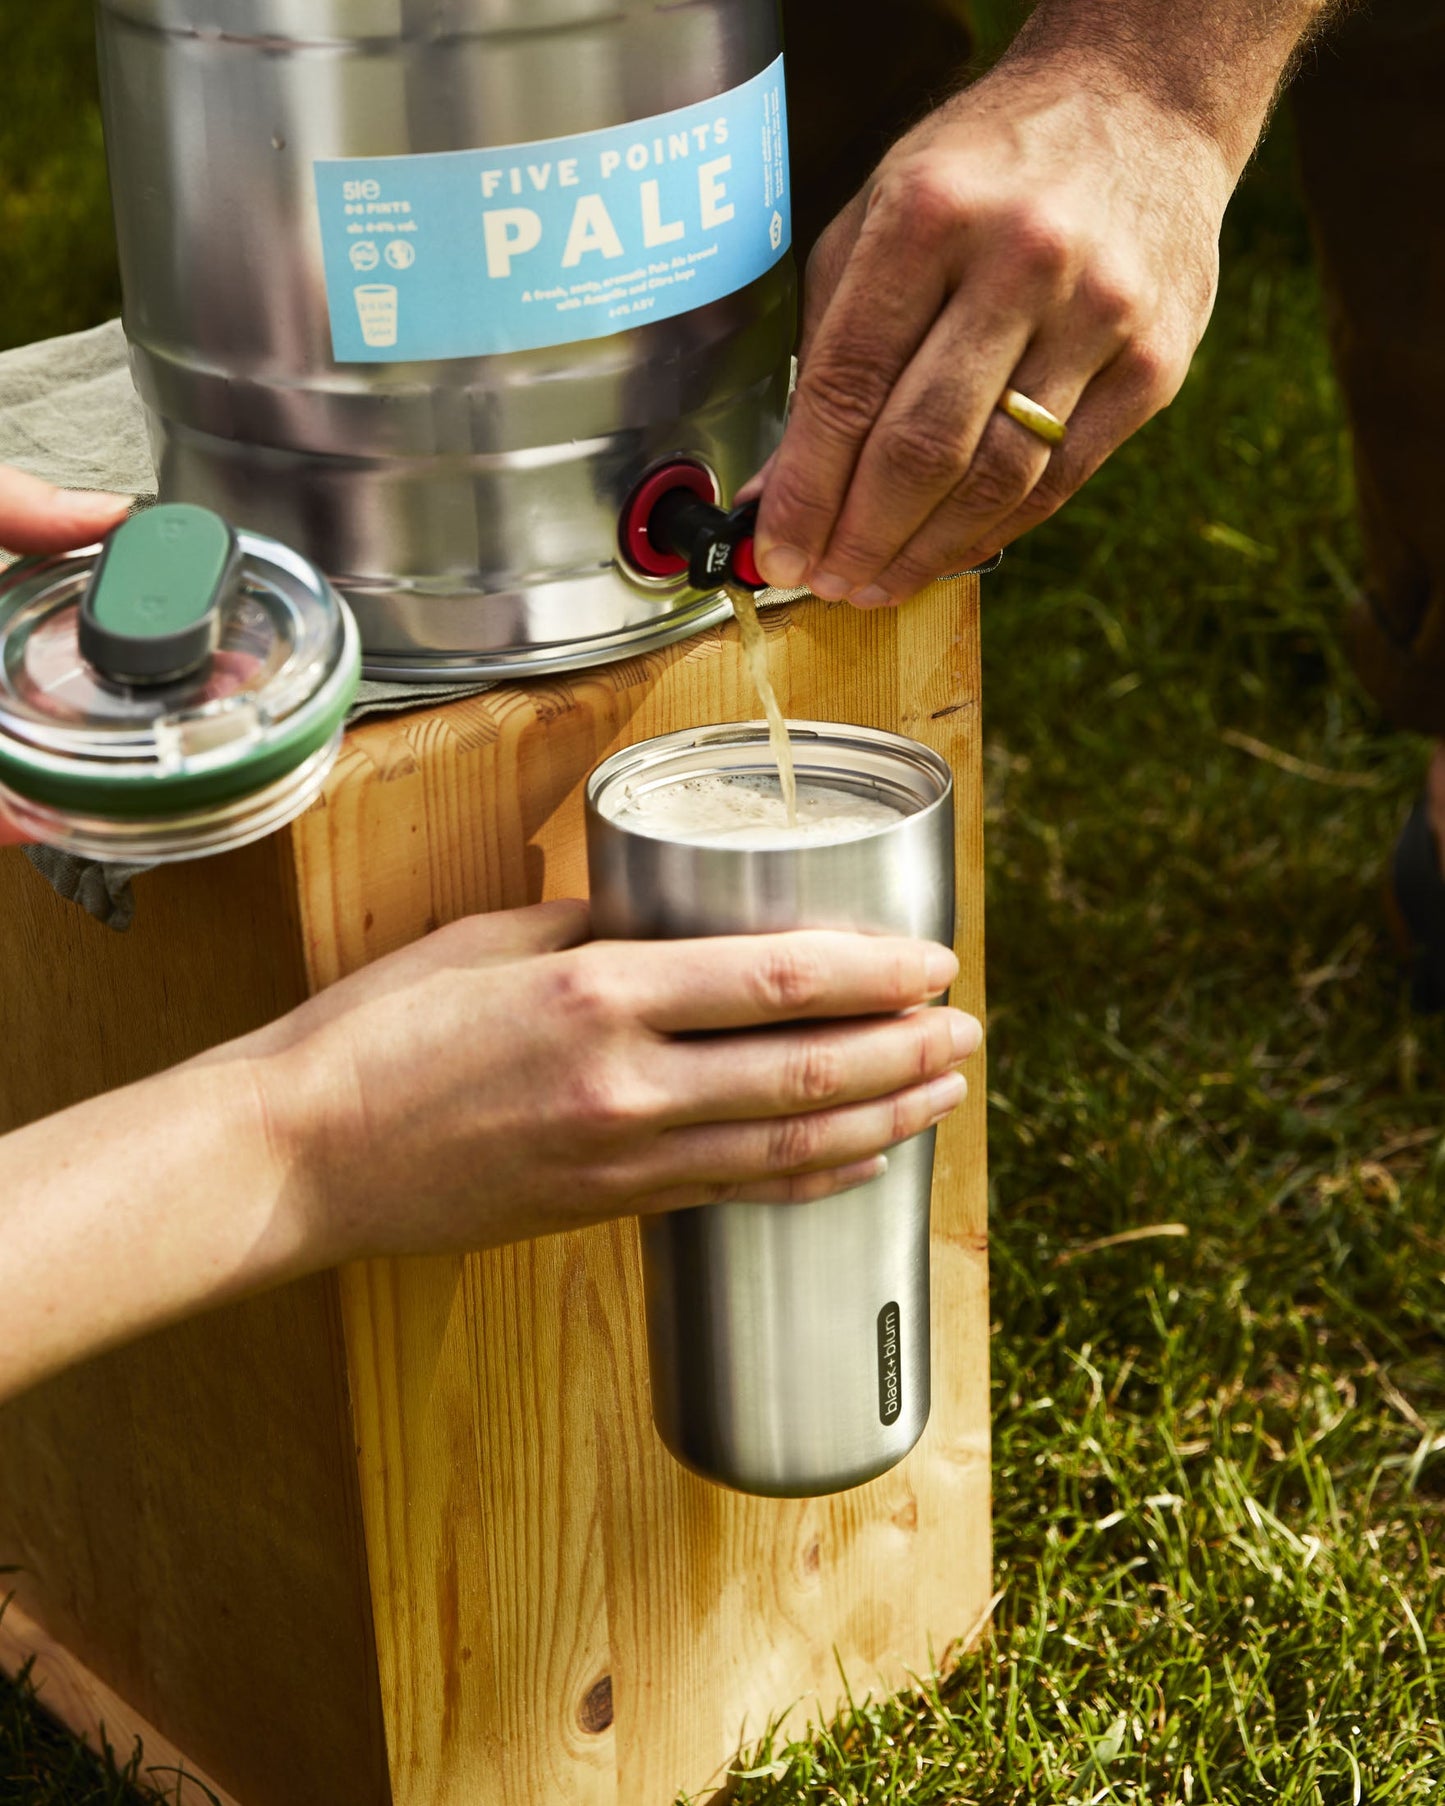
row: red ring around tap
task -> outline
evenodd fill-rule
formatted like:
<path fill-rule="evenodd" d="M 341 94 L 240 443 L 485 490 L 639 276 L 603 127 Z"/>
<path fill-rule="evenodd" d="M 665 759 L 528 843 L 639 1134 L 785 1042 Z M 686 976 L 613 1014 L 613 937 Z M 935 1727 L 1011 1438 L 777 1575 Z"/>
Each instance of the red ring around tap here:
<path fill-rule="evenodd" d="M 759 571 L 755 559 L 755 541 L 750 535 L 737 543 L 732 556 L 732 571 L 740 582 L 750 588 L 759 589 L 769 587 Z"/>
<path fill-rule="evenodd" d="M 647 531 L 653 508 L 663 495 L 677 488 L 688 489 L 705 501 L 715 503 L 719 500 L 717 487 L 710 473 L 702 465 L 678 459 L 654 471 L 636 488 L 624 506 L 620 523 L 620 542 L 627 559 L 638 570 L 652 577 L 670 577 L 684 574 L 687 568 L 686 559 L 671 551 L 662 550 L 653 544 Z"/>

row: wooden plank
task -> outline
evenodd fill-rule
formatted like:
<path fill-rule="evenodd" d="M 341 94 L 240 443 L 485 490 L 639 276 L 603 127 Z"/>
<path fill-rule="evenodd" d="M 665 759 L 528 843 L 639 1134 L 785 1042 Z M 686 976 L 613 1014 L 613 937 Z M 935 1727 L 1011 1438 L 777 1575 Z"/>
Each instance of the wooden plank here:
<path fill-rule="evenodd" d="M 925 1440 L 906 1464 L 868 1487 L 829 1501 L 743 1500 L 685 1474 L 659 1446 L 650 1423 L 635 1225 L 611 1225 L 462 1259 L 377 1261 L 346 1270 L 341 1285 L 384 1708 L 396 1806 L 669 1806 L 678 1788 L 708 1785 L 743 1741 L 791 1706 L 790 1723 L 837 1705 L 839 1661 L 855 1690 L 898 1685 L 980 1620 L 989 1594 L 983 1073 L 976 1062 L 970 1101 L 940 1137 L 935 1240 L 935 1409 Z M 319 987 L 460 914 L 586 891 L 580 790 L 594 762 L 623 743 L 691 724 L 753 717 L 755 707 L 730 628 L 655 656 L 363 727 L 352 735 L 324 802 L 292 830 L 309 982 Z M 868 614 L 812 601 L 775 612 L 767 623 L 775 682 L 790 713 L 903 729 L 946 753 L 959 783 L 960 1002 L 982 1011 L 982 854 L 976 579 L 943 584 L 905 611 Z"/>
<path fill-rule="evenodd" d="M 250 1031 L 291 1007 L 305 994 L 293 900 L 294 884 L 286 839 L 278 835 L 229 855 L 157 870 L 135 880 L 139 905 L 132 930 L 119 935 L 56 896 L 16 846 L 0 850 L 0 1132 L 146 1075 L 235 1035 Z"/>
<path fill-rule="evenodd" d="M 315 1806 L 319 1800 L 385 1806 L 388 1792 L 335 1279 L 324 1276 L 183 1324 L 58 1378 L 0 1409 L 0 1565 L 15 1563 L 18 1606 L 97 1678 L 249 1806 Z M 16 849 L 0 850 L 0 1129 L 135 1079 L 272 1018 L 304 995 L 288 843 L 280 836 L 232 855 L 155 872 L 139 880 L 136 926 L 119 936 L 55 897 Z"/>
<path fill-rule="evenodd" d="M 139 1775 L 176 1806 L 240 1806 L 235 1798 L 191 1762 L 176 1746 L 12 1603 L 0 1615 L 0 1669 L 16 1676 L 27 1667 L 40 1705 L 100 1755 L 109 1748 L 123 1767 L 139 1742 L 144 1752 Z"/>

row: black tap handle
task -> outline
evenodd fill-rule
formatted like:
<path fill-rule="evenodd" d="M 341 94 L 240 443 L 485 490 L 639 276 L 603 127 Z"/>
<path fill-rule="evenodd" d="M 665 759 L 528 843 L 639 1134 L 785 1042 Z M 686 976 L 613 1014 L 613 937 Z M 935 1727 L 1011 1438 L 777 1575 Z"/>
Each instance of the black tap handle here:
<path fill-rule="evenodd" d="M 648 537 L 659 550 L 672 552 L 687 560 L 689 582 L 703 591 L 733 581 L 753 590 L 765 587 L 751 556 L 758 506 L 755 500 L 727 512 L 683 487 L 667 491 L 653 507 L 647 526 Z"/>

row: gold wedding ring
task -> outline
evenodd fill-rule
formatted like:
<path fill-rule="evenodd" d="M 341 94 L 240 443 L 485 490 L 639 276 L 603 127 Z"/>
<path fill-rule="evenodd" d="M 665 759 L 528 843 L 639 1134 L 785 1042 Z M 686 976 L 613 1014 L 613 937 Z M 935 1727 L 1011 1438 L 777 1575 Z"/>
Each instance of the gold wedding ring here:
<path fill-rule="evenodd" d="M 996 405 L 1012 419 L 1046 443 L 1055 446 L 1063 442 L 1067 432 L 1066 424 L 1044 407 L 1019 391 L 1009 387 Z"/>

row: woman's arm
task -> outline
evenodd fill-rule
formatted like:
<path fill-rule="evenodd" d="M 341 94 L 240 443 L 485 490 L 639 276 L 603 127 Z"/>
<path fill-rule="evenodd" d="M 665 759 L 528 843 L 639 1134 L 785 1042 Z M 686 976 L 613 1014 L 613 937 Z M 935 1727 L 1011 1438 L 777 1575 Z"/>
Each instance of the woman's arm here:
<path fill-rule="evenodd" d="M 305 1215 L 299 1208 L 290 1153 L 272 1136 L 255 1056 L 239 1043 L 225 1060 L 183 1067 L 100 1097 L 0 1138 L 0 1399 L 72 1362 L 150 1327 L 301 1273 L 309 1265 Z"/>
<path fill-rule="evenodd" d="M 380 1253 L 476 1248 L 624 1215 L 738 1197 L 784 1202 L 813 1199 L 875 1175 L 883 1149 L 947 1115 L 965 1093 L 955 1066 L 979 1044 L 980 1025 L 957 1010 L 917 1008 L 952 982 L 957 961 L 941 946 L 849 934 L 809 933 L 656 944 L 588 943 L 586 906 L 565 902 L 463 920 L 343 981 L 271 1026 L 173 1069 L 0 1138 L 0 1398 L 88 1355 L 188 1314 L 342 1260 Z"/>

